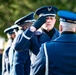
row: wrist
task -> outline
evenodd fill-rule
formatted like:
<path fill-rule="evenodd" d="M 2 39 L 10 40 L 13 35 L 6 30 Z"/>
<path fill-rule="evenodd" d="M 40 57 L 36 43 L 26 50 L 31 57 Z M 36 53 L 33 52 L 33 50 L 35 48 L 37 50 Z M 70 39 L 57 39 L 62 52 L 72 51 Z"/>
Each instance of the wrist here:
<path fill-rule="evenodd" d="M 37 29 L 33 26 L 31 26 L 30 29 L 31 32 L 35 32 L 36 30 Z"/>

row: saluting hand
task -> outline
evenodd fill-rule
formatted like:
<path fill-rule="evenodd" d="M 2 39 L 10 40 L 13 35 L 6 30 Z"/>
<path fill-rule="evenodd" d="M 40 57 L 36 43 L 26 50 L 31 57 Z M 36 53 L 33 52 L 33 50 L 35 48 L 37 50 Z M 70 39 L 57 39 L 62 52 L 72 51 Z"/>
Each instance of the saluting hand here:
<path fill-rule="evenodd" d="M 39 17 L 33 25 L 36 29 L 36 30 L 40 28 L 46 21 L 46 16 L 43 16 Z"/>

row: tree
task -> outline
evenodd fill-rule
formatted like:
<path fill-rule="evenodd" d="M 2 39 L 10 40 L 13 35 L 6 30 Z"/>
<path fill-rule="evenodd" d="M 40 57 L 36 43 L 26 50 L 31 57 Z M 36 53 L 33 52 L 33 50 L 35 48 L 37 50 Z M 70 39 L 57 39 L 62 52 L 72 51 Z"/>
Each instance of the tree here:
<path fill-rule="evenodd" d="M 43 6 L 50 5 L 56 6 L 60 9 L 59 10 L 63 9 L 64 11 L 64 9 L 69 10 L 75 12 L 76 12 L 76 7 L 75 6 L 76 0 L 0 0 L 0 36 L 6 37 L 6 35 L 4 33 L 4 29 L 11 26 L 12 25 L 13 25 L 16 20 L 22 17 L 31 12 L 36 10 L 38 8 Z M 56 28 L 58 28 L 58 15 L 57 17 L 57 21 Z"/>

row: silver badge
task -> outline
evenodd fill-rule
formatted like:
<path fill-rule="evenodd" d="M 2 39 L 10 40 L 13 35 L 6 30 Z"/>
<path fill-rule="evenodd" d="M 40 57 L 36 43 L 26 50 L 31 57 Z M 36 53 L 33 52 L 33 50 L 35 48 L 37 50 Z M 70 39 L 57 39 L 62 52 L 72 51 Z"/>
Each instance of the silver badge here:
<path fill-rule="evenodd" d="M 48 8 L 48 11 L 51 11 L 52 10 L 52 6 L 51 8 Z"/>

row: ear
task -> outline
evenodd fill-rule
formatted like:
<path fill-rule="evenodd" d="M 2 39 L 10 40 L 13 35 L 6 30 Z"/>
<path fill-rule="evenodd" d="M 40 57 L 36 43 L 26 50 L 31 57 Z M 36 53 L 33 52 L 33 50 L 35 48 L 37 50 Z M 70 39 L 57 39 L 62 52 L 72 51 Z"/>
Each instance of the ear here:
<path fill-rule="evenodd" d="M 56 19 L 55 17 L 55 21 L 56 23 Z"/>
<path fill-rule="evenodd" d="M 59 25 L 59 30 L 61 34 L 62 31 L 62 25 Z"/>

